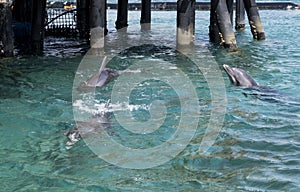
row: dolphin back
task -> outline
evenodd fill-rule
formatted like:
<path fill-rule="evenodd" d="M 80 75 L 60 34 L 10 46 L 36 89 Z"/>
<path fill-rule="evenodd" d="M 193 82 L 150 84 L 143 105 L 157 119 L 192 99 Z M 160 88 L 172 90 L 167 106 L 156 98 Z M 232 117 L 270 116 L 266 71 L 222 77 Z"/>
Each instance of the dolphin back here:
<path fill-rule="evenodd" d="M 109 74 L 107 70 L 103 70 L 105 71 L 102 71 L 95 85 L 96 86 L 101 87 L 101 86 L 105 85 L 105 84 L 107 81 Z"/>

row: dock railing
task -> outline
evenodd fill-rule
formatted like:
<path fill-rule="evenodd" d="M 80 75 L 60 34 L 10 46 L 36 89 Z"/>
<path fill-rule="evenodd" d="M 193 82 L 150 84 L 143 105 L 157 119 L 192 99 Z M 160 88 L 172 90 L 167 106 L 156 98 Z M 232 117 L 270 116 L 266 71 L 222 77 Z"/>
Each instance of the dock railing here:
<path fill-rule="evenodd" d="M 79 33 L 78 32 L 76 25 L 76 9 L 53 8 L 47 8 L 47 12 L 45 28 L 45 35 L 56 36 L 75 36 Z"/>

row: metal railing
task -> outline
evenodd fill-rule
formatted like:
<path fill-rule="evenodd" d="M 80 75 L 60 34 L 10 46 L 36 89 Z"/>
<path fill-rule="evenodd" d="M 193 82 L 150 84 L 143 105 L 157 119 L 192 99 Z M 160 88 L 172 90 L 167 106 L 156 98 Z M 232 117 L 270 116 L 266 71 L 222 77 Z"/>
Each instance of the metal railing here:
<path fill-rule="evenodd" d="M 78 31 L 76 25 L 76 21 L 77 17 L 76 15 L 77 11 L 78 10 L 74 9 L 67 10 L 63 8 L 47 8 L 46 22 L 45 25 L 45 35 L 48 36 L 67 36 L 65 37 L 73 36 L 77 36 L 79 32 Z"/>

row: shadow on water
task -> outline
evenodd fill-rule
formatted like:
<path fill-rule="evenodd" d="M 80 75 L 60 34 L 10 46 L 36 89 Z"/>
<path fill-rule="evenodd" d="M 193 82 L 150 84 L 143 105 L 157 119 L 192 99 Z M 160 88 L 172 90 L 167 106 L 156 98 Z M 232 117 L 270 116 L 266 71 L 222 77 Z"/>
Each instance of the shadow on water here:
<path fill-rule="evenodd" d="M 15 98 L 19 98 L 21 95 L 21 89 L 26 86 L 29 86 L 26 84 L 26 80 L 24 80 L 23 76 L 21 71 L 15 70 L 12 68 L 2 63 L 0 63 L 0 99 Z"/>
<path fill-rule="evenodd" d="M 266 87 L 258 87 L 256 88 L 246 88 L 242 90 L 242 94 L 246 97 L 248 97 L 254 99 L 258 99 L 264 101 L 281 105 L 300 107 L 300 101 L 296 100 L 299 98 L 296 98 L 286 93 L 277 91 L 272 88 Z"/>
<path fill-rule="evenodd" d="M 83 39 L 73 38 L 62 38 L 52 37 L 50 36 L 45 39 L 45 48 L 44 54 L 45 56 L 64 57 L 71 57 L 83 55 L 88 51 L 89 47 L 89 41 Z"/>

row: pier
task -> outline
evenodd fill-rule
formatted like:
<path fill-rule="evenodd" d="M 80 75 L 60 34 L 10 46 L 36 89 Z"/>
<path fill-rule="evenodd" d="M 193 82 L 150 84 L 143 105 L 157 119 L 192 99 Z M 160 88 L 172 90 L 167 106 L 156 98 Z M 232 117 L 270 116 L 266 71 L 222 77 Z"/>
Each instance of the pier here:
<path fill-rule="evenodd" d="M 265 40 L 265 34 L 262 22 L 259 15 L 259 10 L 264 9 L 280 9 L 297 8 L 298 6 L 290 2 L 262 3 L 256 3 L 255 0 L 223 0 L 211 0 L 211 2 L 197 2 L 194 0 L 179 0 L 176 2 L 151 2 L 151 0 L 141 0 L 141 3 L 128 3 L 128 0 L 118 0 L 118 4 L 110 4 L 105 0 L 93 0 L 89 1 L 81 0 L 77 0 L 76 3 L 60 2 L 52 2 L 50 3 L 45 0 L 15 0 L 11 1 L 5 0 L 0 0 L 0 57 L 9 57 L 13 56 L 15 46 L 24 53 L 35 54 L 41 54 L 43 50 L 44 37 L 48 35 L 53 36 L 75 37 L 89 40 L 91 47 L 100 48 L 105 45 L 99 43 L 99 39 L 103 38 L 107 33 L 107 22 L 106 13 L 107 9 L 117 9 L 117 19 L 115 23 L 116 30 L 126 30 L 128 26 L 128 10 L 136 10 L 141 11 L 141 30 L 156 30 L 151 28 L 151 10 L 177 10 L 177 44 L 186 46 L 192 44 L 194 40 L 195 22 L 195 10 L 210 10 L 209 36 L 212 43 L 218 44 L 230 50 L 234 50 L 238 48 L 238 44 L 235 39 L 234 30 L 244 30 L 246 25 L 245 20 L 245 15 L 247 16 L 254 40 Z M 233 21 L 233 10 L 236 10 L 235 21 Z"/>
<path fill-rule="evenodd" d="M 261 10 L 284 10 L 290 8 L 297 8 L 298 6 L 297 4 L 290 2 L 257 2 L 258 8 Z M 151 10 L 162 10 L 173 11 L 177 10 L 177 4 L 174 0 L 174 2 L 152 2 L 151 5 Z M 195 2 L 195 10 L 199 10 L 204 11 L 210 10 L 211 4 L 210 2 L 201 2 L 197 1 L 199 2 Z M 128 10 L 141 10 L 142 8 L 142 4 L 140 3 L 131 3 L 129 4 L 128 5 Z M 118 4 L 107 3 L 107 8 L 110 9 L 117 9 L 118 5 Z M 235 8 L 236 3 L 234 3 L 232 8 Z"/>

